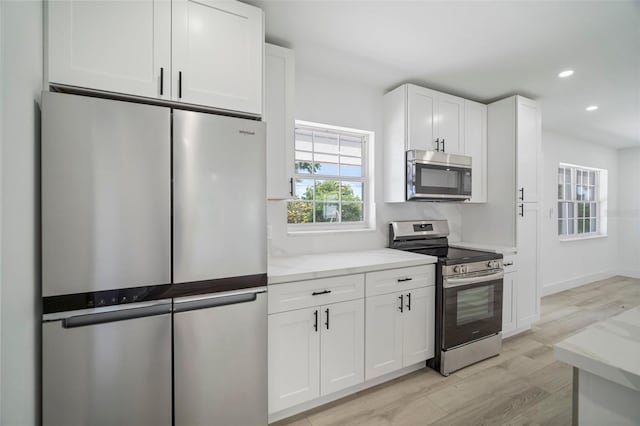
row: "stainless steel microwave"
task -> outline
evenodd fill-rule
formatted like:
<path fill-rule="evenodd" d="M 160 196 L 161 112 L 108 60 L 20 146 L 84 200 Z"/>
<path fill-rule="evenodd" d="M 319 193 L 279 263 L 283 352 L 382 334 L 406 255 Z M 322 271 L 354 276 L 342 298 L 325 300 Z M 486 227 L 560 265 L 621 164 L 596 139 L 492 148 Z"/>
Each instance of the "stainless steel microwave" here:
<path fill-rule="evenodd" d="M 429 201 L 461 201 L 470 200 L 472 193 L 472 158 L 468 156 L 451 154 L 434 151 L 410 150 L 406 152 L 407 172 L 406 181 L 407 187 L 406 200 Z"/>

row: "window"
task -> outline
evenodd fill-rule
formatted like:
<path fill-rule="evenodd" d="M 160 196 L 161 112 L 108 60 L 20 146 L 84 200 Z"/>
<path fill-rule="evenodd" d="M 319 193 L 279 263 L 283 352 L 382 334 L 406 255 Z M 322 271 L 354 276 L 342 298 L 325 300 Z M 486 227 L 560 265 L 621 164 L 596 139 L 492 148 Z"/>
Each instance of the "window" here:
<path fill-rule="evenodd" d="M 599 235 L 606 235 L 606 186 L 606 177 L 607 171 L 603 170 L 565 164 L 560 164 L 558 170 L 558 235 L 563 238 L 569 239 Z"/>
<path fill-rule="evenodd" d="M 368 154 L 374 133 L 313 123 L 296 121 L 295 138 L 295 176 L 294 195 L 287 207 L 289 229 L 305 231 L 328 229 L 366 228 L 370 222 L 370 212 L 369 205 L 372 193 L 369 178 L 370 167 Z"/>

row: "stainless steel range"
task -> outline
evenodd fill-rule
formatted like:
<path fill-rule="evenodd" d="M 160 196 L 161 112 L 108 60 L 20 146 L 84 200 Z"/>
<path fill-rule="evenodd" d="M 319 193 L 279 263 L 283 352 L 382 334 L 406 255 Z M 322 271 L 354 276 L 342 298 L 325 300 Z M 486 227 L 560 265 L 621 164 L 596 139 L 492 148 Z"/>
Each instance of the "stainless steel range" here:
<path fill-rule="evenodd" d="M 448 244 L 449 227 L 447 220 L 425 220 L 390 222 L 389 247 L 438 257 L 436 288 L 436 351 L 434 359 L 428 364 L 445 376 L 466 366 L 499 354 L 502 343 L 501 331 L 502 323 L 503 265 L 503 255 L 485 251 L 450 248 Z"/>

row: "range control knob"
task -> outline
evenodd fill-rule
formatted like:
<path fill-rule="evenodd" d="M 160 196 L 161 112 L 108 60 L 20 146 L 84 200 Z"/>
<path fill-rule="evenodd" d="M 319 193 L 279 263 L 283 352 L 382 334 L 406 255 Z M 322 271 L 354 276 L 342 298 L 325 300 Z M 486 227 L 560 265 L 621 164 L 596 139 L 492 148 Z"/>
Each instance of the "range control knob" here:
<path fill-rule="evenodd" d="M 487 266 L 487 267 L 492 269 L 500 267 L 499 266 L 499 262 L 494 260 L 490 260 L 492 261 L 488 261 Z"/>
<path fill-rule="evenodd" d="M 454 273 L 461 273 L 462 271 L 462 267 L 459 265 L 455 265 L 453 269 Z"/>

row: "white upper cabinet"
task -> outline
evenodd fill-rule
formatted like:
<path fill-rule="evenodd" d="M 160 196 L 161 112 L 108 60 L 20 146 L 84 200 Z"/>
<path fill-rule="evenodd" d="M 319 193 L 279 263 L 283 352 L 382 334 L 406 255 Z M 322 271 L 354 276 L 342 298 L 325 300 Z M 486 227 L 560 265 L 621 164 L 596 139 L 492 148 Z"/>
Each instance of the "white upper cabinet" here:
<path fill-rule="evenodd" d="M 263 15 L 261 9 L 240 2 L 213 0 L 172 0 L 173 86 L 172 95 L 174 100 L 193 104 L 210 105 L 225 109 L 251 113 L 259 116 L 262 111 L 262 66 L 264 35 L 263 26 Z"/>
<path fill-rule="evenodd" d="M 170 99 L 171 29 L 171 3 L 163 0 L 117 1 L 63 1 L 51 0 L 47 2 L 48 20 L 47 45 L 47 74 L 50 83 L 149 97 Z"/>
<path fill-rule="evenodd" d="M 486 106 L 454 96 L 411 84 L 405 84 L 384 95 L 384 134 L 383 149 L 384 173 L 383 182 L 385 202 L 406 202 L 406 150 L 415 150 L 439 151 L 451 154 L 472 156 L 472 202 L 486 202 L 487 196 L 486 160 L 487 144 L 487 111 Z M 466 117 L 468 111 L 470 118 Z"/>
<path fill-rule="evenodd" d="M 437 126 L 437 140 L 438 150 L 450 154 L 466 154 L 465 150 L 464 131 L 464 99 L 454 96 L 441 93 L 438 93 L 437 100 L 437 111 L 434 120 Z"/>
<path fill-rule="evenodd" d="M 267 124 L 266 132 L 267 154 L 267 199 L 287 199 L 292 197 L 291 190 L 294 163 L 293 159 L 295 132 L 294 97 L 295 71 L 293 50 L 265 43 L 265 86 L 264 113 L 263 117 Z"/>
<path fill-rule="evenodd" d="M 473 101 L 465 100 L 464 127 L 464 135 L 466 154 L 472 157 L 472 197 L 470 202 L 475 203 L 482 203 L 487 201 L 487 106 Z"/>
<path fill-rule="evenodd" d="M 262 76 L 264 31 L 262 10 L 237 1 L 202 0 L 196 1 L 180 0 L 93 1 L 75 0 L 47 0 L 47 83 L 149 98 L 170 100 L 256 115 L 262 114 Z"/>
<path fill-rule="evenodd" d="M 541 122 L 539 104 L 535 101 L 518 96 L 517 103 L 517 201 L 526 203 L 539 201 L 538 187 L 539 175 L 538 165 L 540 161 L 539 154 L 541 151 Z"/>
<path fill-rule="evenodd" d="M 434 118 L 436 109 L 436 102 L 437 92 L 429 89 L 413 85 L 408 85 L 407 106 L 407 134 L 406 150 L 438 150 L 436 143 L 436 127 L 434 122 Z"/>

